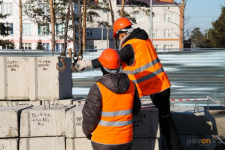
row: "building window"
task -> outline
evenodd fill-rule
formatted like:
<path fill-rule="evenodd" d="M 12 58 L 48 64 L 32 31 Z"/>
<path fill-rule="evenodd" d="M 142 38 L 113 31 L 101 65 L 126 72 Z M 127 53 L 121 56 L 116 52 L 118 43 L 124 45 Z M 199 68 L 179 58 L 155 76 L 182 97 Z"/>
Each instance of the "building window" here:
<path fill-rule="evenodd" d="M 164 37 L 174 37 L 173 30 L 171 29 L 165 29 L 164 32 Z"/>
<path fill-rule="evenodd" d="M 159 45 L 154 45 L 154 47 L 157 51 L 158 46 Z"/>
<path fill-rule="evenodd" d="M 165 14 L 164 15 L 164 21 L 173 22 L 174 20 L 174 14 L 172 13 L 167 13 Z"/>
<path fill-rule="evenodd" d="M 154 23 L 155 22 L 159 21 L 159 14 L 154 14 L 153 19 Z"/>
<path fill-rule="evenodd" d="M 137 22 L 143 22 L 144 20 L 144 15 L 140 13 L 141 14 L 135 14 L 135 18 Z"/>
<path fill-rule="evenodd" d="M 13 16 L 13 3 L 2 3 L 1 6 L 2 15 L 10 14 L 8 15 Z"/>
<path fill-rule="evenodd" d="M 1 30 L 5 32 L 1 34 L 4 35 L 13 35 L 13 23 L 2 23 L 0 28 L 3 28 Z"/>
<path fill-rule="evenodd" d="M 56 45 L 56 49 L 58 52 L 62 52 L 63 50 L 63 45 L 65 44 L 61 43 L 57 43 Z"/>
<path fill-rule="evenodd" d="M 93 34 L 93 33 L 92 29 L 87 29 L 86 32 L 87 37 L 88 36 L 92 36 Z"/>
<path fill-rule="evenodd" d="M 23 23 L 22 26 L 23 35 L 31 35 L 31 23 Z"/>
<path fill-rule="evenodd" d="M 64 34 L 65 32 L 65 24 L 57 24 L 56 27 L 56 34 Z"/>
<path fill-rule="evenodd" d="M 45 50 L 50 50 L 49 44 L 50 45 L 49 43 L 42 43 L 43 46 Z"/>
<path fill-rule="evenodd" d="M 172 50 L 173 49 L 173 45 L 164 45 L 164 50 Z"/>
<path fill-rule="evenodd" d="M 153 37 L 159 37 L 159 31 L 157 30 L 153 30 Z"/>
<path fill-rule="evenodd" d="M 87 16 L 87 21 L 91 21 L 92 23 L 93 19 L 91 15 L 89 16 Z"/>
<path fill-rule="evenodd" d="M 38 25 L 38 35 L 49 35 L 49 25 Z"/>
<path fill-rule="evenodd" d="M 33 44 L 30 43 L 23 43 L 22 45 L 22 49 L 32 49 L 31 45 Z"/>

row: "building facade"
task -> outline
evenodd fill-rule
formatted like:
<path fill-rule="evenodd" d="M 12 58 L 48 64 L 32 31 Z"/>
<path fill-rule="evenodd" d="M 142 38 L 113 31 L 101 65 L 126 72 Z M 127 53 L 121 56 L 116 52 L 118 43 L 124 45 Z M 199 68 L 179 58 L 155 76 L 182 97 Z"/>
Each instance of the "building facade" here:
<path fill-rule="evenodd" d="M 57 39 L 56 37 L 56 47 L 52 49 L 51 42 L 51 35 L 49 31 L 51 31 L 51 25 L 49 24 L 45 26 L 41 26 L 33 22 L 27 17 L 23 11 L 22 16 L 22 45 L 23 49 L 30 49 L 35 50 L 37 46 L 37 42 L 40 40 L 42 41 L 43 45 L 46 50 L 50 50 L 54 49 L 58 51 L 62 51 L 63 47 L 63 40 Z M 19 0 L 4 0 L 0 7 L 0 11 L 3 15 L 5 14 L 9 14 L 9 16 L 5 19 L 0 19 L 0 23 L 1 22 L 5 24 L 5 26 L 10 26 L 11 28 L 10 35 L 9 35 L 5 37 L 1 36 L 1 39 L 6 40 L 13 40 L 17 50 L 18 48 L 19 50 L 19 28 L 20 30 L 19 23 Z M 63 24 L 56 24 L 55 29 L 57 34 L 63 34 L 64 32 L 65 25 Z M 68 44 L 67 48 L 72 48 L 73 46 L 72 42 L 68 42 Z M 77 6 L 76 9 L 74 4 L 75 13 L 79 13 L 78 12 Z M 22 6 L 26 1 L 27 0 L 22 0 Z M 44 13 L 48 13 L 50 12 L 44 11 Z M 72 32 L 68 34 L 72 35 Z"/>
<path fill-rule="evenodd" d="M 153 45 L 159 50 L 170 50 L 176 48 L 181 48 L 181 27 L 182 19 L 180 10 L 181 4 L 176 4 L 171 0 L 153 0 L 153 14 L 154 12 L 153 21 Z M 89 30 L 93 33 L 87 36 L 87 47 L 94 47 L 100 49 L 107 47 L 111 47 L 114 48 L 113 38 L 112 37 L 113 33 L 112 29 L 109 29 L 109 39 L 108 46 L 106 40 L 107 34 L 107 30 L 103 28 L 98 28 L 97 24 L 89 24 L 87 30 Z M 136 28 L 138 27 L 144 29 L 148 34 L 150 31 L 150 17 L 141 12 L 132 16 L 136 19 L 136 24 L 133 24 L 133 27 Z M 111 0 L 114 12 L 115 20 L 120 17 L 117 12 L 121 7 L 121 0 Z M 111 14 L 102 11 L 98 13 L 102 16 L 94 19 L 94 20 L 109 22 L 111 25 Z M 131 14 L 139 8 L 131 7 L 130 5 L 126 5 L 126 0 L 124 10 Z M 141 0 L 148 4 L 150 0 Z M 101 0 L 96 0 L 96 3 L 103 1 Z M 99 42 L 94 42 L 96 40 Z M 93 45 L 91 44 L 96 43 Z M 103 35 L 102 33 L 103 30 Z"/>
<path fill-rule="evenodd" d="M 153 44 L 157 49 L 162 50 L 166 50 L 176 48 L 181 48 L 181 37 L 180 39 L 181 31 L 181 27 L 182 19 L 180 10 L 181 4 L 174 4 L 173 0 L 153 0 Z M 103 21 L 108 23 L 108 24 L 112 25 L 110 12 L 102 11 L 97 11 L 100 17 L 96 17 L 88 16 L 87 21 L 93 20 L 93 23 L 87 22 L 86 37 L 86 49 L 104 49 L 108 47 L 114 48 L 113 33 L 113 29 L 102 26 L 99 27 L 99 22 Z M 50 50 L 55 49 L 60 52 L 63 48 L 63 40 L 56 39 L 56 47 L 54 48 L 51 47 L 51 36 L 47 29 L 51 30 L 51 25 L 47 26 L 40 26 L 31 21 L 23 12 L 23 49 L 36 49 L 37 43 L 40 39 L 41 40 L 45 49 Z M 5 23 L 5 26 L 10 26 L 11 28 L 10 35 L 5 37 L 1 37 L 1 39 L 8 40 L 6 39 L 13 40 L 18 50 L 19 46 L 19 5 L 18 7 L 19 0 L 5 0 L 2 4 L 0 8 L 0 12 L 3 14 L 10 14 L 10 16 L 3 20 L 1 18 L 0 22 Z M 146 16 L 144 12 L 137 14 L 131 16 L 136 18 L 136 24 L 133 25 L 134 28 L 140 27 L 140 28 L 144 29 L 148 34 L 150 29 L 150 16 Z M 114 12 L 115 20 L 119 18 L 117 11 L 121 8 L 121 0 L 111 0 L 112 5 Z M 131 14 L 138 8 L 132 7 L 125 3 L 125 11 Z M 57 32 L 63 33 L 65 26 L 64 24 L 56 24 L 55 28 Z M 91 0 L 87 2 L 95 3 L 96 5 L 100 4 L 103 0 Z M 68 42 L 67 48 L 73 48 L 73 42 Z M 76 14 L 78 14 L 78 6 L 74 4 L 74 9 Z M 148 4 L 149 4 L 149 0 L 141 0 Z M 26 0 L 22 0 L 22 4 L 26 2 Z M 72 35 L 72 31 L 67 34 Z"/>

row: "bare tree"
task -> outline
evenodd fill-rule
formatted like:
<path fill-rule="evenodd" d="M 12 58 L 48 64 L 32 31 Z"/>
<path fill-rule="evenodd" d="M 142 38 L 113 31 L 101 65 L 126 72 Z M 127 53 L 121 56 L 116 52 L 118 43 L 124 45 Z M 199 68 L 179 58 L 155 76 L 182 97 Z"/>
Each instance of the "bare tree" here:
<path fill-rule="evenodd" d="M 19 33 L 20 31 L 19 42 L 19 49 L 22 49 L 22 0 L 19 0 L 19 18 L 20 22 L 19 27 L 20 25 Z"/>
<path fill-rule="evenodd" d="M 79 30 L 78 28 L 79 34 L 78 32 L 79 40 L 79 51 L 82 51 L 82 46 L 83 48 L 82 43 L 83 45 L 82 40 L 82 17 L 81 4 L 81 0 L 78 0 L 79 10 Z"/>
<path fill-rule="evenodd" d="M 165 11 L 169 11 L 176 14 L 180 16 L 181 20 L 181 24 L 178 24 L 174 22 L 167 20 L 169 22 L 176 25 L 177 26 L 178 26 L 181 32 L 181 34 L 180 35 L 174 32 L 174 34 L 176 34 L 181 40 L 181 48 L 184 48 L 185 34 L 186 33 L 185 28 L 184 28 L 188 21 L 189 21 L 190 17 L 185 17 L 185 13 L 187 0 L 182 0 L 182 5 L 176 2 L 174 1 L 176 0 L 171 0 L 178 8 L 179 10 L 179 14 L 174 12 L 175 11 L 167 10 Z M 188 28 L 187 32 L 189 30 Z"/>
<path fill-rule="evenodd" d="M 86 13 L 87 9 L 86 8 L 86 4 L 87 0 L 83 0 L 83 50 L 87 49 L 86 48 Z"/>
<path fill-rule="evenodd" d="M 124 15 L 124 8 L 125 0 L 122 0 L 121 9 L 121 17 L 125 16 Z"/>
<path fill-rule="evenodd" d="M 49 0 L 50 8 L 51 23 L 51 28 L 52 26 L 51 30 L 53 31 L 51 31 L 52 41 L 52 49 L 55 49 L 55 16 L 53 4 L 53 0 Z"/>
<path fill-rule="evenodd" d="M 111 16 L 112 20 L 111 18 L 112 22 L 112 26 L 114 23 L 114 12 L 112 8 L 112 5 L 111 0 L 109 0 L 109 3 L 111 12 Z M 114 44 L 116 51 L 117 49 L 117 43 L 115 37 L 114 39 Z"/>

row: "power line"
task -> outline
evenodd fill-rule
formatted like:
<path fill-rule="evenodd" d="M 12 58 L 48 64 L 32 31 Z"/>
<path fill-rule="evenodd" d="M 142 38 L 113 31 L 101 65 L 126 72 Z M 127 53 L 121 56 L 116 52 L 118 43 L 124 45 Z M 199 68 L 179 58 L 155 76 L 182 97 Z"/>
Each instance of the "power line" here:
<path fill-rule="evenodd" d="M 220 17 L 218 16 L 186 16 L 189 17 Z"/>

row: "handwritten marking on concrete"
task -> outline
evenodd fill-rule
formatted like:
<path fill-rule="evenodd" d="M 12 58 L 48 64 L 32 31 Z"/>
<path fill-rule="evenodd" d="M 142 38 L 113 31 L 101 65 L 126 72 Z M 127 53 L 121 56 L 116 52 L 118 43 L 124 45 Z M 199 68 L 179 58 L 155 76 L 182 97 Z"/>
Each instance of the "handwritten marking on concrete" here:
<path fill-rule="evenodd" d="M 76 117 L 76 126 L 82 126 L 82 123 L 83 117 Z"/>
<path fill-rule="evenodd" d="M 20 65 L 20 62 L 18 61 L 7 61 L 7 68 L 10 68 L 12 72 L 13 71 L 16 71 L 18 67 L 19 69 Z"/>
<path fill-rule="evenodd" d="M 46 123 L 50 122 L 50 117 L 51 117 L 50 113 L 45 113 L 42 112 L 38 113 L 32 113 L 31 118 L 32 116 L 32 120 L 30 121 L 35 122 L 37 122 L 37 125 L 44 125 Z"/>
<path fill-rule="evenodd" d="M 146 118 L 146 114 L 140 114 L 142 113 L 139 114 L 134 116 L 133 119 L 133 125 L 134 131 L 135 133 L 135 129 L 140 127 L 141 123 L 142 125 L 144 121 L 142 121 Z"/>
<path fill-rule="evenodd" d="M 51 62 L 50 60 L 38 60 L 38 67 L 42 69 L 40 70 L 49 70 Z"/>
<path fill-rule="evenodd" d="M 0 150 L 5 150 L 5 146 L 2 144 L 0 144 Z"/>

